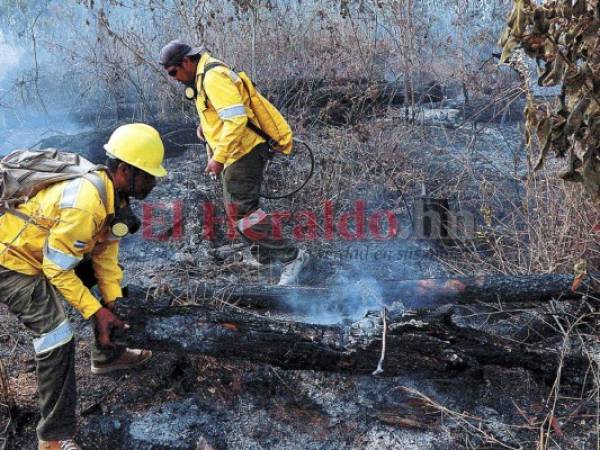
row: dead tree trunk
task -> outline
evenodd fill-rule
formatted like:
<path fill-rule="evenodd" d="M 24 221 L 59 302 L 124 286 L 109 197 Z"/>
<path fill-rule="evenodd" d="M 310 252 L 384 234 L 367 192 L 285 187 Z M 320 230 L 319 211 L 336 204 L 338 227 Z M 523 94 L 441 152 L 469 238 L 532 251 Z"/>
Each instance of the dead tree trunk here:
<path fill-rule="evenodd" d="M 434 307 L 446 304 L 470 304 L 480 302 L 517 302 L 521 303 L 546 301 L 552 298 L 574 298 L 580 296 L 582 292 L 573 292 L 571 288 L 573 281 L 573 276 L 558 274 L 541 274 L 529 276 L 494 276 L 466 277 L 451 279 L 397 280 L 382 280 L 375 282 L 358 282 L 350 286 L 318 287 L 295 286 L 291 287 L 256 285 L 245 285 L 222 287 L 216 287 L 206 284 L 197 285 L 193 292 L 185 292 L 186 296 L 197 298 L 217 298 L 243 306 L 273 309 L 295 309 L 318 300 L 319 305 L 343 303 L 345 298 L 352 297 L 378 304 L 392 305 L 396 302 L 401 302 L 406 308 L 419 308 Z"/>
<path fill-rule="evenodd" d="M 372 373 L 378 365 L 382 349 L 383 321 L 379 314 L 369 315 L 350 325 L 319 325 L 270 319 L 232 308 L 217 310 L 201 306 L 163 306 L 151 303 L 140 306 L 128 300 L 119 310 L 119 314 L 132 326 L 129 331 L 117 339 L 128 345 L 163 351 L 205 354 L 220 358 L 231 358 L 271 364 L 286 369 L 335 371 L 362 374 Z M 383 375 L 392 376 L 419 371 L 477 370 L 486 365 L 524 368 L 549 380 L 553 379 L 559 366 L 559 353 L 545 347 L 529 345 L 491 335 L 475 328 L 465 327 L 452 320 L 452 312 L 447 309 L 445 313 L 432 313 L 399 314 L 392 310 L 387 318 L 386 348 Z M 589 360 L 580 355 L 569 355 L 564 358 L 563 377 L 571 382 L 577 382 L 584 377 Z"/>

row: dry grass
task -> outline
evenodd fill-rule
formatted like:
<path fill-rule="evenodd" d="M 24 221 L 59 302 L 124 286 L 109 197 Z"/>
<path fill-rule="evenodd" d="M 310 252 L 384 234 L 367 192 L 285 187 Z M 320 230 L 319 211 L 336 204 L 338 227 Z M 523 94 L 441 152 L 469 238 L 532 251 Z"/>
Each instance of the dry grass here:
<path fill-rule="evenodd" d="M 4 364 L 0 358 L 0 449 L 4 449 L 8 442 L 8 434 L 11 429 L 12 419 L 12 415 L 14 410 L 15 404 L 13 396 L 11 394 L 8 382 L 8 376 Z"/>
<path fill-rule="evenodd" d="M 459 261 L 446 261 L 449 268 L 460 273 L 491 272 L 511 274 L 554 273 L 573 273 L 575 264 L 586 260 L 589 270 L 596 270 L 600 262 L 600 251 L 595 234 L 592 230 L 598 219 L 596 208 L 586 196 L 582 187 L 557 180 L 553 174 L 541 173 L 523 183 L 523 194 L 521 198 L 507 197 L 505 192 L 494 191 L 489 198 L 483 201 L 479 208 L 488 224 L 483 224 L 474 241 L 464 243 L 462 247 L 465 256 Z M 502 204 L 506 209 L 502 215 L 495 215 L 489 204 Z M 480 252 L 483 247 L 486 251 Z"/>

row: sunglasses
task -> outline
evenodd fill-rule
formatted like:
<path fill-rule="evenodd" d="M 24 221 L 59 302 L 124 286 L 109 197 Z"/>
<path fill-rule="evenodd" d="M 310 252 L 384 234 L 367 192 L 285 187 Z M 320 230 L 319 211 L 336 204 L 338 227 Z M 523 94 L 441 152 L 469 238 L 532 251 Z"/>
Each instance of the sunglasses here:
<path fill-rule="evenodd" d="M 174 78 L 176 75 L 179 68 L 179 65 L 175 65 L 175 66 L 167 71 L 167 72 L 169 76 Z"/>

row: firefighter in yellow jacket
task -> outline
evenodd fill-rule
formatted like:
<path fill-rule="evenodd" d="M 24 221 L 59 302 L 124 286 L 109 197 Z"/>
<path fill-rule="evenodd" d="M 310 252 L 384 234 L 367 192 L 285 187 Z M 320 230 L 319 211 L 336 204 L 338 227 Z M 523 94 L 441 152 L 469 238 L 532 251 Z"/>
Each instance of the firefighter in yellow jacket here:
<path fill-rule="evenodd" d="M 144 199 L 155 185 L 155 178 L 167 174 L 162 165 L 164 150 L 159 133 L 146 124 L 128 124 L 116 129 L 105 146 L 108 170 L 93 172 L 86 176 L 52 184 L 18 207 L 19 214 L 6 213 L 0 217 L 0 300 L 33 333 L 41 417 L 37 430 L 40 450 L 79 450 L 73 439 L 76 431 L 76 391 L 74 361 L 75 346 L 72 327 L 63 309 L 63 298 L 87 318 L 93 318 L 98 342 L 102 348 L 92 352 L 92 372 L 106 373 L 116 369 L 127 369 L 145 362 L 152 354 L 148 351 L 116 348 L 110 341 L 111 328 L 126 328 L 125 324 L 113 313 L 113 303 L 123 295 L 121 288 L 122 272 L 118 264 L 119 240 L 110 233 L 120 216 L 120 208 L 129 197 Z M 97 300 L 77 274 L 77 270 L 86 260 L 90 261 L 102 300 Z M 36 224 L 25 222 L 23 214 L 31 218 Z"/>
<path fill-rule="evenodd" d="M 209 147 L 212 151 L 205 172 L 214 177 L 221 175 L 226 209 L 231 219 L 235 221 L 242 236 L 252 244 L 251 250 L 260 263 L 279 261 L 284 263 L 279 285 L 297 284 L 302 270 L 308 262 L 309 255 L 281 236 L 274 235 L 269 215 L 259 208 L 259 193 L 265 164 L 271 156 L 269 146 L 263 137 L 249 127 L 248 123 L 257 123 L 241 78 L 235 72 L 200 48 L 194 48 L 177 40 L 169 43 L 161 50 L 160 63 L 171 77 L 188 86 L 189 98 L 194 100 L 200 120 L 199 135 L 203 135 Z"/>

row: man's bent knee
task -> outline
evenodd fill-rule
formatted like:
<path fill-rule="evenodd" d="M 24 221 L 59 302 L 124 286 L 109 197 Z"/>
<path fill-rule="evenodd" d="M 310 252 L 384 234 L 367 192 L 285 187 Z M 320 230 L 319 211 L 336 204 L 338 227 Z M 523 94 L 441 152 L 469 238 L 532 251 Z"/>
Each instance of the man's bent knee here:
<path fill-rule="evenodd" d="M 44 353 L 48 352 L 68 343 L 73 339 L 74 335 L 72 326 L 68 318 L 65 318 L 60 324 L 48 332 L 41 335 L 33 340 L 34 349 L 37 356 Z"/>

